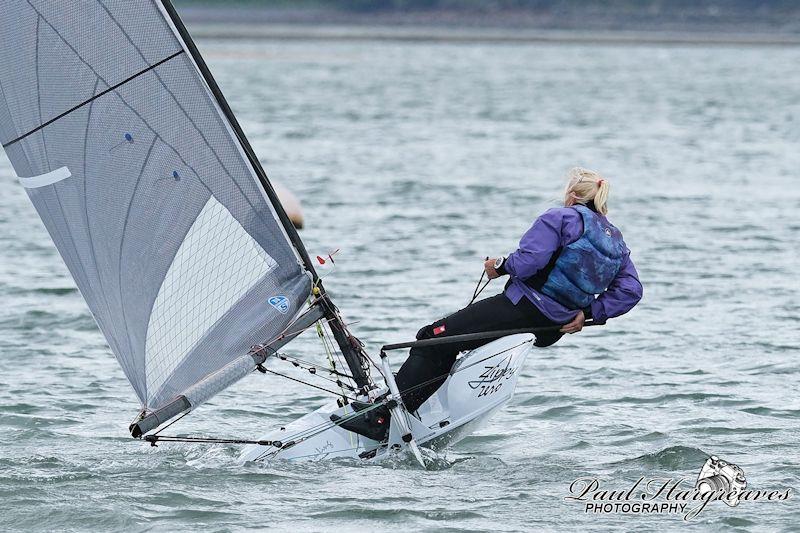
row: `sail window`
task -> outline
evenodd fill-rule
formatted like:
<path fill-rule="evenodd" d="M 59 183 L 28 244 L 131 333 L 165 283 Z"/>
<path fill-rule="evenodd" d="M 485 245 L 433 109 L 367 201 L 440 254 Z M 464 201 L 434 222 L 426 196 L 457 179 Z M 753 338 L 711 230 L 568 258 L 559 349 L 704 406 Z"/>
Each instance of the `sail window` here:
<path fill-rule="evenodd" d="M 192 348 L 215 323 L 250 289 L 278 265 L 242 227 L 225 207 L 212 196 L 208 201 L 189 230 L 171 265 L 155 300 L 147 331 L 145 355 L 147 389 L 153 393 L 175 369 Z"/>

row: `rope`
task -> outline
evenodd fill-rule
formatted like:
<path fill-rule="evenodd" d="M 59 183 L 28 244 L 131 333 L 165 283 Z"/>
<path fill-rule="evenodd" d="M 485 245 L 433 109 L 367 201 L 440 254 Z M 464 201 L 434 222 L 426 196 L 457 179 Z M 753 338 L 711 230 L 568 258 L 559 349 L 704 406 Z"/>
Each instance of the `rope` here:
<path fill-rule="evenodd" d="M 342 366 L 345 366 L 340 357 L 340 354 L 333 349 L 333 344 L 328 337 L 326 328 L 321 324 L 317 323 L 317 332 L 325 350 L 328 363 L 332 371 L 339 373 L 336 369 L 336 362 L 334 358 L 334 353 Z M 348 403 L 346 394 L 344 389 L 344 385 L 341 380 L 337 380 L 337 384 L 339 385 L 342 395 L 341 399 L 337 400 L 337 404 L 342 407 Z M 348 385 L 350 390 L 354 391 L 355 380 L 351 377 Z M 356 441 L 356 437 L 352 435 L 349 440 L 351 445 L 354 445 Z"/>
<path fill-rule="evenodd" d="M 483 279 L 486 274 L 485 268 L 484 268 L 473 292 L 472 299 L 468 302 L 467 307 L 473 303 L 480 294 L 488 285 L 492 280 L 488 278 L 485 283 L 481 286 Z M 489 256 L 486 256 L 485 261 L 489 260 Z"/>
<path fill-rule="evenodd" d="M 365 409 L 354 412 L 335 421 L 327 421 L 300 431 L 286 442 L 276 441 L 195 437 L 160 436 L 159 433 L 183 418 L 188 412 L 183 414 L 159 430 L 154 435 L 145 436 L 145 440 L 156 446 L 157 441 L 201 443 L 252 444 L 278 448 L 274 450 L 268 450 L 255 459 L 260 460 L 270 453 L 276 454 L 281 450 L 308 439 L 333 427 L 365 414 L 386 404 L 388 400 L 379 402 L 375 402 Z M 504 336 L 512 333 L 550 331 L 561 327 L 556 327 L 536 328 L 525 330 L 512 330 L 461 335 L 384 346 L 381 350 L 388 350 L 414 346 L 420 344 L 436 344 L 476 338 L 490 338 L 494 336 Z M 272 370 L 259 365 L 257 369 L 263 373 L 270 373 L 334 395 L 350 401 L 356 401 L 344 392 L 345 387 L 354 392 L 356 388 L 341 381 L 319 376 L 339 385 L 342 394 Z M 463 368 L 445 373 L 401 391 L 401 395 L 409 393 L 455 374 L 491 358 L 516 348 L 528 341 L 519 344 L 502 351 L 494 353 Z M 338 372 L 335 362 L 331 356 L 330 346 L 321 322 L 327 324 L 330 320 L 317 321 L 318 334 L 323 341 L 331 368 L 327 372 L 352 380 L 352 376 Z M 295 367 L 303 368 L 303 364 L 308 365 L 305 369 L 317 376 L 315 366 L 300 359 L 273 350 L 276 357 L 291 362 Z M 491 280 L 480 286 L 486 271 L 484 271 L 478 281 L 470 304 L 475 300 Z M 371 358 L 365 356 L 363 362 L 368 371 L 370 363 L 380 370 Z M 293 324 L 289 324 L 278 337 L 282 337 Z M 588 322 L 586 326 L 596 325 Z M 265 346 L 253 347 L 263 349 Z"/>
<path fill-rule="evenodd" d="M 287 442 L 293 445 L 302 442 L 334 427 L 338 426 L 355 418 L 359 417 L 388 403 L 388 398 L 382 401 L 373 403 L 368 407 L 359 411 L 355 411 L 334 421 L 330 420 L 305 429 L 293 435 Z M 268 450 L 256 457 L 255 461 L 262 460 L 267 454 L 277 454 L 278 450 Z"/>
<path fill-rule="evenodd" d="M 282 441 L 234 439 L 203 437 L 161 436 L 157 434 L 144 436 L 144 440 L 150 442 L 151 446 L 156 446 L 158 442 L 176 442 L 222 444 L 253 444 L 277 448 L 273 450 L 267 450 L 257 457 L 256 461 L 260 460 L 270 453 L 275 454 L 281 450 L 291 447 L 333 427 L 353 419 L 380 407 L 385 404 L 388 400 L 372 404 L 368 407 L 360 411 L 356 411 L 335 421 L 328 421 L 305 429 Z"/>
<path fill-rule="evenodd" d="M 307 428 L 293 436 L 292 440 L 302 439 L 300 441 L 305 440 L 342 423 L 362 415 L 387 403 L 388 399 L 380 402 L 376 402 L 372 404 L 367 408 L 353 413 L 347 417 L 343 417 L 335 422 L 331 421 Z M 467 367 L 458 369 L 454 372 L 449 372 L 445 373 L 403 390 L 400 394 L 406 394 L 433 383 L 450 375 L 453 375 L 464 370 L 498 355 L 508 352 L 530 341 L 525 341 L 519 344 L 489 355 L 473 363 Z M 278 453 L 267 451 L 255 460 L 259 460 L 268 453 Z"/>
<path fill-rule="evenodd" d="M 157 435 L 162 431 L 166 429 L 180 420 L 189 414 L 190 411 L 186 411 L 178 417 L 163 427 L 153 434 L 153 435 Z"/>
<path fill-rule="evenodd" d="M 351 384 L 345 383 L 340 379 L 334 379 L 318 374 L 318 368 L 315 364 L 281 352 L 279 352 L 264 345 L 256 345 L 251 348 L 251 353 L 257 353 L 261 351 L 265 351 L 269 348 L 273 353 L 273 357 L 291 363 L 294 367 L 306 370 L 313 375 L 335 384 L 340 387 L 342 398 L 346 401 L 348 397 L 345 391 L 346 388 L 352 392 L 357 392 L 357 388 Z M 339 396 L 339 393 L 325 389 L 291 377 L 269 370 L 271 373 L 297 381 L 330 393 Z M 352 381 L 352 376 L 338 371 L 334 369 L 324 369 L 324 371 L 332 374 Z M 268 369 L 262 365 L 258 365 L 256 369 L 263 373 L 267 373 Z"/>
<path fill-rule="evenodd" d="M 309 370 L 309 373 L 321 379 L 331 383 L 339 387 L 341 392 L 331 391 L 330 392 L 335 395 L 347 399 L 345 389 L 353 393 L 358 392 L 357 388 L 346 383 L 339 379 L 330 378 L 319 374 L 317 374 L 315 367 L 306 368 L 300 365 L 296 364 L 294 365 L 298 368 Z"/>
<path fill-rule="evenodd" d="M 340 374 L 336 369 L 336 363 L 333 357 L 333 353 L 325 334 L 325 330 L 321 324 L 317 323 L 316 326 L 317 333 L 322 343 L 326 353 L 326 357 L 330 366 L 330 371 L 338 375 Z M 343 384 L 339 379 L 339 383 L 342 399 L 346 400 L 346 395 Z M 348 388 L 352 391 L 355 389 L 351 386 Z"/>
<path fill-rule="evenodd" d="M 340 323 L 349 340 L 358 342 L 361 347 L 360 353 L 361 367 L 368 383 L 372 384 L 370 373 L 370 365 L 376 366 L 363 349 L 364 344 L 349 332 L 348 325 L 339 317 Z M 340 366 L 347 366 L 342 360 L 337 350 L 332 350 L 333 343 L 327 337 L 328 333 L 323 326 L 323 334 L 319 335 L 323 339 L 323 343 L 328 342 L 330 346 L 326 346 L 326 350 L 330 349 L 339 361 Z M 317 297 L 312 303 L 322 300 L 325 291 L 321 287 L 321 277 L 312 286 L 312 294 Z M 321 324 L 330 328 L 330 323 L 336 319 L 332 317 L 327 319 L 318 321 L 317 324 Z M 350 376 L 351 381 L 355 381 L 354 377 Z M 331 261 L 334 259 L 329 254 Z"/>
<path fill-rule="evenodd" d="M 201 443 L 244 444 L 256 444 L 268 447 L 274 447 L 274 450 L 266 450 L 254 460 L 258 461 L 263 459 L 270 454 L 276 454 L 281 450 L 292 446 L 348 421 L 361 416 L 388 403 L 388 398 L 379 402 L 375 402 L 365 409 L 351 413 L 335 421 L 327 421 L 304 429 L 281 441 L 258 441 L 239 439 L 223 439 L 196 437 L 159 436 L 155 434 L 144 438 L 154 446 L 157 441 Z M 530 341 L 525 341 L 519 344 L 489 355 L 477 361 L 466 367 L 442 374 L 402 391 L 401 394 L 406 394 L 426 386 L 446 377 L 457 373 L 498 355 L 508 352 Z M 270 371 L 270 372 L 308 385 L 317 388 L 321 388 L 311 384 L 305 383 L 299 380 Z"/>
<path fill-rule="evenodd" d="M 355 451 L 361 448 L 358 446 L 356 447 L 347 448 L 330 451 L 325 451 L 326 455 L 350 451 Z M 316 457 L 320 454 L 316 453 L 312 453 L 314 454 L 309 454 L 297 456 L 293 457 L 296 459 L 301 459 L 309 457 Z M 260 457 L 255 460 L 257 461 L 263 459 Z"/>
<path fill-rule="evenodd" d="M 311 371 L 313 369 L 311 373 L 315 373 L 318 368 L 314 363 L 280 352 L 275 355 L 278 359 L 286 361 L 292 364 L 293 366 Z M 321 371 L 352 380 L 352 376 L 348 374 L 340 372 L 334 368 L 334 369 L 327 368 L 325 369 L 321 369 Z"/>
<path fill-rule="evenodd" d="M 306 440 L 335 426 L 367 413 L 372 410 L 386 404 L 388 400 L 372 403 L 368 408 L 353 413 L 336 421 L 325 422 L 306 429 L 292 436 L 289 441 L 295 444 Z M 519 344 L 489 355 L 473 363 L 467 367 L 458 369 L 454 372 L 449 372 L 445 373 L 403 390 L 400 394 L 406 394 L 433 383 L 450 375 L 453 375 L 484 361 L 512 350 L 530 341 L 525 341 Z M 279 450 L 267 450 L 256 458 L 255 461 L 262 460 L 268 454 L 277 454 Z"/>
<path fill-rule="evenodd" d="M 269 373 L 297 382 L 322 391 L 327 392 L 339 397 L 340 393 L 304 381 L 284 374 L 279 373 L 267 368 L 261 367 L 263 368 L 262 373 Z M 356 399 L 343 394 L 341 395 L 351 401 Z"/>
<path fill-rule="evenodd" d="M 269 346 L 275 342 L 289 335 L 297 336 L 310 327 L 311 325 L 297 331 L 289 331 L 304 315 L 310 311 L 311 307 L 318 304 L 321 298 L 315 298 L 313 299 L 309 298 L 308 303 L 308 309 L 299 315 L 287 325 L 284 329 L 269 340 L 261 344 L 257 345 L 260 348 L 264 348 Z M 313 324 L 323 323 L 327 324 L 335 319 L 322 317 Z"/>
<path fill-rule="evenodd" d="M 327 372 L 350 381 L 350 384 L 344 382 L 340 379 L 333 379 L 317 374 L 317 368 L 314 364 L 280 352 L 270 347 L 271 344 L 287 335 L 297 335 L 304 330 L 289 332 L 292 327 L 303 315 L 301 314 L 272 339 L 266 343 L 252 346 L 250 354 L 270 350 L 276 358 L 290 362 L 296 367 L 304 369 L 317 376 L 337 385 L 341 390 L 341 394 L 270 370 L 271 373 L 290 379 L 341 397 L 345 403 L 350 399 L 344 389 L 354 392 L 358 390 L 352 385 L 353 377 L 337 370 L 334 362 L 330 355 L 331 349 L 329 341 L 320 335 L 332 366 Z M 327 325 L 333 318 L 319 320 L 314 323 L 318 332 L 323 331 L 323 325 Z M 318 299 L 309 299 L 309 308 L 318 303 Z M 263 373 L 266 373 L 266 368 L 260 365 L 256 368 Z M 265 352 L 264 359 L 268 358 Z"/>

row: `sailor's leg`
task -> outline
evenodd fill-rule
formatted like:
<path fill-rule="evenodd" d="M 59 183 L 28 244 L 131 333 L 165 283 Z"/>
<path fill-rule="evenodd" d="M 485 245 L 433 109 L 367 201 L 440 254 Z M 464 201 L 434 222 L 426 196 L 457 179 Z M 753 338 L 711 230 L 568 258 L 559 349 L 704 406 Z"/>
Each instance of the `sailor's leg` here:
<path fill-rule="evenodd" d="M 458 351 L 450 349 L 438 350 L 432 350 L 432 346 L 427 348 L 414 348 L 396 376 L 396 382 L 403 398 L 403 402 L 409 411 L 414 412 L 441 386 L 455 362 Z"/>
<path fill-rule="evenodd" d="M 435 338 L 468 333 L 539 327 L 554 325 L 532 304 L 524 299 L 515 306 L 503 293 L 477 302 L 451 315 L 421 329 L 417 335 L 418 339 Z M 413 348 L 396 376 L 396 382 L 406 408 L 411 412 L 416 411 L 445 381 L 459 352 L 476 348 L 491 341 L 491 338 L 472 341 Z M 383 406 L 359 417 L 340 423 L 341 427 L 379 441 L 385 439 L 388 432 L 390 415 L 387 407 Z M 550 345 L 561 337 L 560 332 L 537 338 L 537 346 L 541 340 Z M 362 410 L 366 405 L 354 404 L 356 410 Z M 340 417 L 331 415 L 332 420 L 337 421 Z"/>
<path fill-rule="evenodd" d="M 552 325 L 550 321 L 539 312 L 537 308 L 525 300 L 515 306 L 503 293 L 480 301 L 421 329 L 417 335 L 418 339 L 446 337 L 460 334 Z M 396 381 L 408 410 L 412 412 L 419 408 L 445 381 L 459 352 L 474 349 L 494 340 L 492 338 L 448 344 L 412 348 L 408 358 L 397 374 Z"/>

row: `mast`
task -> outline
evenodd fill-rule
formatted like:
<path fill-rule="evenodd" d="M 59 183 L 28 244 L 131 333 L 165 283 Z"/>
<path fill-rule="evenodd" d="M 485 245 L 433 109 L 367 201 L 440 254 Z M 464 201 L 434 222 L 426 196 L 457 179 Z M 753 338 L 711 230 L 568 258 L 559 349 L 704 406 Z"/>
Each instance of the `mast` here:
<path fill-rule="evenodd" d="M 184 24 L 170 0 L 161 0 L 163 6 L 184 43 L 199 71 L 237 138 L 264 191 L 272 204 L 287 235 L 307 271 L 311 273 L 315 285 L 319 290 L 320 305 L 324 312 L 324 318 L 328 321 L 334 337 L 346 361 L 358 388 L 369 385 L 370 381 L 363 367 L 361 349 L 357 342 L 349 333 L 335 306 L 324 289 L 306 249 L 282 205 L 255 153 L 230 107 Z"/>

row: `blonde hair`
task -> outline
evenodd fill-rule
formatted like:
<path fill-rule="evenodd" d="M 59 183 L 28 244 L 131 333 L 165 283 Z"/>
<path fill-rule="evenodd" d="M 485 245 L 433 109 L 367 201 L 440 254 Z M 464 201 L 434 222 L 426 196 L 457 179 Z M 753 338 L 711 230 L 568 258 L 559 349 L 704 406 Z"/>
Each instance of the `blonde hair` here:
<path fill-rule="evenodd" d="M 573 197 L 576 203 L 586 204 L 593 200 L 596 211 L 605 216 L 608 212 L 607 201 L 609 189 L 609 184 L 607 180 L 597 172 L 579 167 L 575 167 L 570 169 L 567 175 L 568 181 L 565 190 L 565 202 L 568 202 L 570 197 Z"/>

